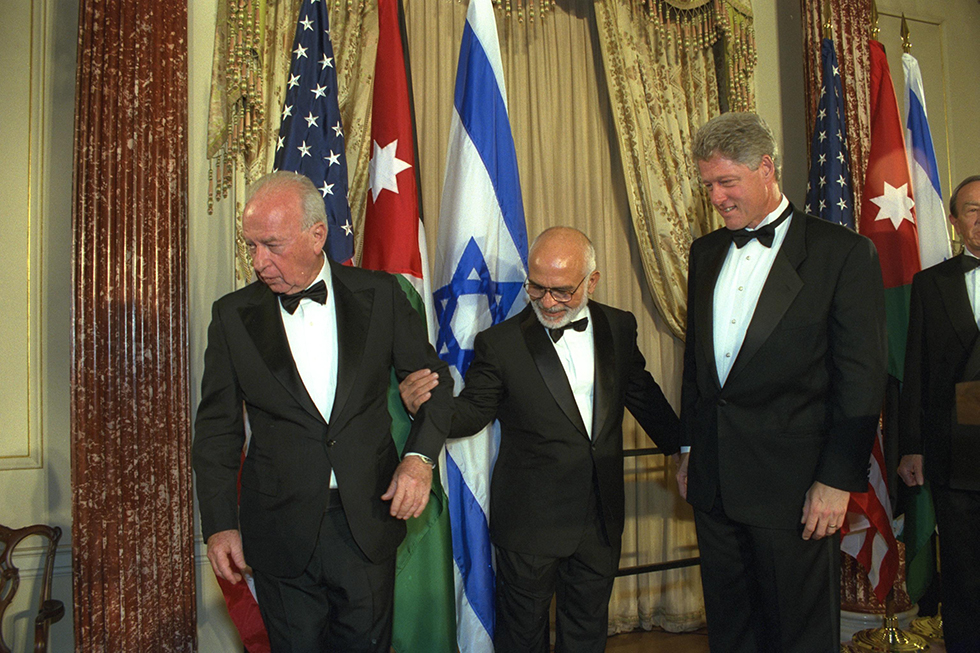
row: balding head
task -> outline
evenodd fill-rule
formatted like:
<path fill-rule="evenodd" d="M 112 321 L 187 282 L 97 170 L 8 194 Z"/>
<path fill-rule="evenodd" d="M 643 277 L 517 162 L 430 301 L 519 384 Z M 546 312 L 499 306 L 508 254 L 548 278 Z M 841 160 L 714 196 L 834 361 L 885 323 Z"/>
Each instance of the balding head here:
<path fill-rule="evenodd" d="M 527 290 L 534 310 L 542 324 L 549 328 L 556 328 L 564 325 L 576 317 L 588 302 L 588 295 L 594 291 L 600 275 L 596 269 L 595 250 L 589 238 L 579 230 L 568 227 L 553 227 L 544 231 L 533 241 L 529 253 L 529 266 Z M 555 294 L 562 298 L 571 295 L 566 301 L 556 301 Z"/>

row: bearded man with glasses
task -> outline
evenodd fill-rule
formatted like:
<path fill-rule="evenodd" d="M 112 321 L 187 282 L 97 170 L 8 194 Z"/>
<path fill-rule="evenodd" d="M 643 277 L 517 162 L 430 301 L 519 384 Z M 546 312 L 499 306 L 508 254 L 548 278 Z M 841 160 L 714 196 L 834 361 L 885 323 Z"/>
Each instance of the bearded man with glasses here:
<path fill-rule="evenodd" d="M 497 653 L 548 650 L 550 603 L 557 590 L 555 652 L 593 652 L 605 650 L 608 604 L 619 561 L 624 518 L 622 422 L 625 406 L 667 455 L 679 451 L 679 429 L 677 416 L 646 367 L 636 343 L 637 327 L 633 314 L 588 300 L 600 278 L 593 245 L 582 231 L 556 226 L 540 234 L 530 247 L 526 291 L 531 301 L 523 312 L 477 335 L 474 356 L 456 403 L 450 438 L 471 436 L 496 418 L 500 423 L 501 443 L 491 482 L 490 529 L 496 555 L 496 621 L 494 643 Z M 400 387 L 404 403 L 413 414 L 439 380 L 435 374 L 422 370 L 406 377 Z"/>

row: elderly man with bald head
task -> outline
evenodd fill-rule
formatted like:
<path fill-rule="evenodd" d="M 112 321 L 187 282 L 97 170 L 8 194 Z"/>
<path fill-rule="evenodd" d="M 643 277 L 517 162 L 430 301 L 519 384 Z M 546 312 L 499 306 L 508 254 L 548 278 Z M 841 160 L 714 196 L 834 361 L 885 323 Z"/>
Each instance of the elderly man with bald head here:
<path fill-rule="evenodd" d="M 583 232 L 567 227 L 554 227 L 540 234 L 530 247 L 526 290 L 530 303 L 521 313 L 480 333 L 475 339 L 475 355 L 456 403 L 450 438 L 471 436 L 496 419 L 500 422 L 501 443 L 491 482 L 489 527 L 496 554 L 497 579 L 495 649 L 499 653 L 548 650 L 550 602 L 557 590 L 556 653 L 604 651 L 607 631 L 607 607 L 618 565 L 624 520 L 622 423 L 625 406 L 666 454 L 678 451 L 678 418 L 650 374 L 636 343 L 637 327 L 633 314 L 588 300 L 599 280 L 594 248 Z M 435 376 L 423 370 L 402 382 L 402 396 L 411 411 L 425 401 Z"/>

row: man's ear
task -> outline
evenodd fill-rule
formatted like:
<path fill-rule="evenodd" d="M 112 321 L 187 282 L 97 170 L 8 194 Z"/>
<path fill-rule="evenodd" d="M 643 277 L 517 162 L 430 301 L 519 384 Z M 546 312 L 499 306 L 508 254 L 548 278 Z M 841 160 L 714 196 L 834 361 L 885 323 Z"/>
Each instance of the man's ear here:
<path fill-rule="evenodd" d="M 322 222 L 316 222 L 309 230 L 311 234 L 314 238 L 317 251 L 323 250 L 326 242 L 328 231 L 327 225 Z"/>
<path fill-rule="evenodd" d="M 587 290 L 588 294 L 591 295 L 593 294 L 601 275 L 599 271 L 595 269 L 591 274 L 588 281 Z"/>

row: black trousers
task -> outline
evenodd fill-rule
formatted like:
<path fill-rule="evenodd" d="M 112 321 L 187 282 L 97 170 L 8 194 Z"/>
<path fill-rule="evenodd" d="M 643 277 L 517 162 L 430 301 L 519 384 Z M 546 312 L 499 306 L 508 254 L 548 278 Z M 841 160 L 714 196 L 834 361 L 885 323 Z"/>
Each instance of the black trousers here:
<path fill-rule="evenodd" d="M 395 557 L 376 565 L 367 559 L 354 541 L 339 501 L 333 500 L 322 518 L 317 544 L 310 562 L 303 574 L 296 578 L 279 578 L 254 570 L 255 586 L 259 606 L 274 653 L 388 653 L 391 645 Z"/>
<path fill-rule="evenodd" d="M 977 622 L 980 617 L 980 492 L 953 489 L 933 483 L 933 497 L 939 536 L 941 567 L 942 622 L 946 649 L 949 653 L 975 653 L 980 651 L 980 632 L 977 628 Z"/>
<path fill-rule="evenodd" d="M 496 547 L 496 613 L 494 648 L 496 653 L 548 653 L 550 644 L 549 611 L 552 599 L 556 595 L 556 634 L 555 653 L 600 653 L 605 650 L 608 625 L 608 605 L 620 557 L 620 545 L 610 545 L 593 498 L 581 539 L 571 556 L 557 557 L 520 553 Z"/>
<path fill-rule="evenodd" d="M 726 516 L 719 500 L 710 512 L 695 511 L 695 521 L 701 558 L 701 570 L 710 650 L 714 653 L 836 653 L 840 648 L 840 535 L 818 540 L 803 541 L 800 529 L 766 529 L 735 522 Z"/>

